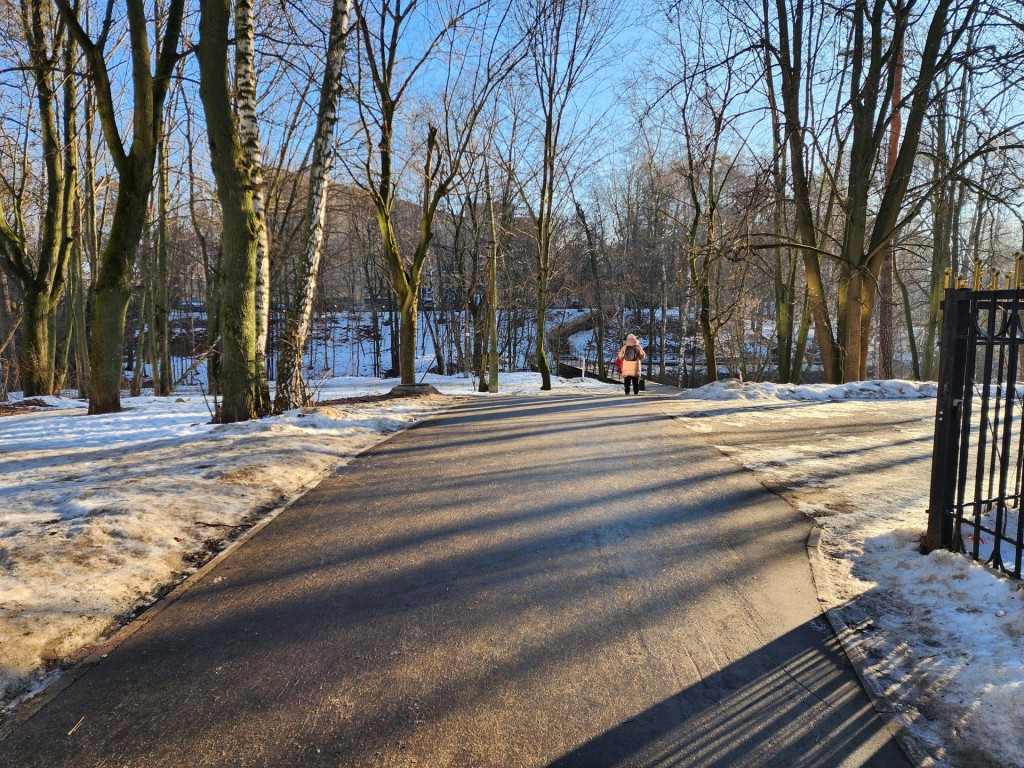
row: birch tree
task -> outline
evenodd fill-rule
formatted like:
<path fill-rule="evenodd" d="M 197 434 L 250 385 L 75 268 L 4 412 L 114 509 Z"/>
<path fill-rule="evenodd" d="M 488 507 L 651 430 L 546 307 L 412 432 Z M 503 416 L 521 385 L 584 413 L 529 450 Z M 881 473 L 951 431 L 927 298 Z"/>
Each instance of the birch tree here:
<path fill-rule="evenodd" d="M 274 409 L 277 413 L 303 405 L 306 400 L 302 378 L 302 360 L 311 321 L 320 263 L 323 254 L 324 232 L 328 194 L 328 177 L 332 164 L 334 136 L 341 90 L 342 70 L 345 58 L 351 0 L 333 0 L 326 63 L 321 89 L 310 174 L 310 186 L 306 212 L 306 235 L 294 299 L 289 308 L 278 359 L 277 388 Z"/>
<path fill-rule="evenodd" d="M 255 378 L 256 412 L 264 415 L 271 408 L 265 359 L 269 330 L 270 306 L 270 251 L 266 215 L 262 153 L 260 143 L 258 114 L 254 12 L 254 0 L 235 0 L 234 9 L 235 33 L 235 88 L 234 92 L 237 122 L 237 130 L 245 171 L 239 179 L 251 186 L 246 194 L 252 200 L 252 220 L 256 249 L 254 304 L 255 336 L 255 356 L 250 369 Z M 228 369 L 227 375 L 235 375 L 235 371 Z"/>
<path fill-rule="evenodd" d="M 261 389 L 260 358 L 257 354 L 257 277 L 262 221 L 255 197 L 256 181 L 250 154 L 243 148 L 243 134 L 232 111 L 232 94 L 228 73 L 229 25 L 232 7 L 231 0 L 211 0 L 202 4 L 198 53 L 200 76 L 200 95 L 205 111 L 212 168 L 221 210 L 221 256 L 219 273 L 219 307 L 218 326 L 221 342 L 219 360 L 221 401 L 217 418 L 224 423 L 248 420 L 261 414 L 265 405 Z M 240 98 L 255 98 L 255 92 L 243 89 Z M 244 114 L 255 115 L 254 110 L 246 110 Z"/>

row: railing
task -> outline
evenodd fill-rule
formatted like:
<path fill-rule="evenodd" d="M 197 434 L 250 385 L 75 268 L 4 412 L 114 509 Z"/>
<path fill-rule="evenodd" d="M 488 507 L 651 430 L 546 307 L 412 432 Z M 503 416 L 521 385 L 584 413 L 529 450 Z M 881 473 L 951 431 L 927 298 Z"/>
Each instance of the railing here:
<path fill-rule="evenodd" d="M 623 380 L 622 374 L 617 370 L 613 359 L 607 362 L 604 376 L 600 376 L 598 363 L 596 359 L 574 356 L 562 356 L 557 359 L 557 374 L 567 377 L 584 377 L 596 379 L 608 383 L 621 384 Z M 678 387 L 678 375 L 672 374 L 668 375 L 663 379 L 659 378 L 656 366 L 649 378 L 646 373 L 646 366 L 644 366 L 641 379 L 670 387 Z"/>
<path fill-rule="evenodd" d="M 1024 404 L 1024 376 L 1020 351 L 1024 340 L 1024 289 L 979 290 L 976 283 L 974 289 L 947 288 L 944 303 L 938 397 L 928 519 L 925 549 L 949 548 L 966 554 L 1016 578 L 1020 578 L 1024 553 L 1024 516 L 1020 515 L 1024 462 L 1024 430 L 1021 421 Z"/>
<path fill-rule="evenodd" d="M 558 375 L 571 378 L 582 377 L 591 378 L 611 383 L 621 383 L 622 379 L 621 374 L 617 371 L 613 360 L 606 365 L 606 374 L 603 378 L 599 373 L 598 361 L 590 358 L 576 356 L 564 355 L 558 357 L 556 361 Z"/>

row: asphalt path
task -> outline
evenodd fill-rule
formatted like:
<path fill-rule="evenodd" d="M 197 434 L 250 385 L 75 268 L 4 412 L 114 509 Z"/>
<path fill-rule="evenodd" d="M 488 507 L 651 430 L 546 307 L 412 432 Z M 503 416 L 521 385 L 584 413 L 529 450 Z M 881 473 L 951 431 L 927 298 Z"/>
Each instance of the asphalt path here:
<path fill-rule="evenodd" d="M 654 388 L 644 396 L 555 396 L 474 400 L 378 445 L 290 507 L 0 742 L 3 768 L 242 766 L 539 766 L 874 766 L 893 768 L 909 764 L 871 705 L 818 608 L 805 549 L 810 524 L 735 463 L 663 413 L 664 394 Z"/>

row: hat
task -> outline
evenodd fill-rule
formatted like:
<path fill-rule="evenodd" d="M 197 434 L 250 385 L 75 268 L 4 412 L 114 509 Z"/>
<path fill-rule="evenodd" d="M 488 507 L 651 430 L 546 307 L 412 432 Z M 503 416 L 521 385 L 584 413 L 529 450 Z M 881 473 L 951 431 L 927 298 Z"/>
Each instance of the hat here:
<path fill-rule="evenodd" d="M 633 343 L 637 342 L 637 338 L 634 334 L 630 333 L 629 335 L 628 333 L 627 340 L 626 338 L 627 343 Z"/>

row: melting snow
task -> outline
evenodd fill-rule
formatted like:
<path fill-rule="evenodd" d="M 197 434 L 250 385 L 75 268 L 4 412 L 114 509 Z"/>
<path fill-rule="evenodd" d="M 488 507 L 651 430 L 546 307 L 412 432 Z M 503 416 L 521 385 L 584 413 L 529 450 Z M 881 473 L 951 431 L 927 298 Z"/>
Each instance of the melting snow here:
<path fill-rule="evenodd" d="M 883 380 L 838 386 L 719 383 L 686 393 L 672 408 L 673 416 L 698 433 L 713 433 L 720 448 L 757 474 L 822 527 L 821 552 L 814 575 L 825 607 L 839 608 L 847 623 L 859 629 L 847 634 L 868 660 L 871 673 L 939 765 L 964 766 L 995 765 L 1024 767 L 1024 594 L 1021 585 L 961 556 L 942 550 L 923 557 L 919 552 L 920 537 L 926 526 L 935 400 L 935 384 Z"/>

